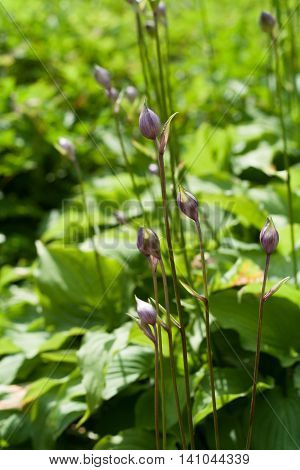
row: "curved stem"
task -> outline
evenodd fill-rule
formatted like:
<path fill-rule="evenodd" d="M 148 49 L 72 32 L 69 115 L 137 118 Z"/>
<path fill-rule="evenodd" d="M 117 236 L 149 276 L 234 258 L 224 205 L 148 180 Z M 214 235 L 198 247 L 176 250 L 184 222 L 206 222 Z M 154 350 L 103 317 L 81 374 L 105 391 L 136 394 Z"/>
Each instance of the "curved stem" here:
<path fill-rule="evenodd" d="M 159 358 L 158 341 L 158 337 L 156 325 L 154 325 L 155 343 L 154 341 L 155 351 L 155 385 L 154 398 L 155 420 L 155 425 L 156 447 L 158 451 L 160 448 L 160 443 L 159 422 Z"/>
<path fill-rule="evenodd" d="M 165 302 L 167 320 L 168 332 L 169 351 L 170 359 L 170 366 L 171 374 L 173 385 L 175 400 L 176 408 L 178 417 L 178 421 L 183 448 L 183 450 L 187 448 L 181 412 L 180 403 L 177 385 L 175 365 L 174 350 L 173 344 L 172 325 L 169 298 L 167 280 L 166 274 L 163 262 L 161 258 L 160 265 L 162 274 Z"/>
<path fill-rule="evenodd" d="M 262 288 L 259 306 L 257 337 L 256 352 L 253 378 L 252 393 L 249 422 L 248 429 L 246 446 L 246 450 L 250 450 L 252 435 L 253 428 L 255 407 L 256 399 L 257 383 L 259 367 L 260 353 L 261 346 L 262 326 L 263 315 L 264 299 L 265 290 L 269 267 L 270 259 L 270 255 L 266 255 L 266 259 L 264 273 Z"/>
<path fill-rule="evenodd" d="M 160 174 L 160 178 L 162 198 L 164 219 L 168 250 L 171 269 L 174 289 L 177 308 L 181 330 L 182 348 L 184 371 L 185 388 L 187 407 L 189 428 L 191 447 L 194 450 L 194 436 L 193 427 L 192 408 L 190 394 L 189 371 L 187 352 L 187 346 L 183 315 L 183 311 L 180 298 L 178 281 L 177 276 L 173 251 L 169 218 L 169 212 L 167 195 L 166 190 L 166 183 L 163 158 L 163 154 L 158 151 L 158 162 Z"/>
<path fill-rule="evenodd" d="M 162 418 L 162 429 L 163 443 L 162 450 L 166 449 L 167 444 L 166 439 L 166 408 L 165 387 L 164 366 L 163 361 L 162 338 L 161 326 L 158 324 L 158 345 L 159 349 L 160 369 L 161 398 Z M 156 270 L 151 264 L 152 277 L 153 281 L 154 293 L 155 302 L 157 315 L 159 315 L 159 305 L 158 296 L 157 277 Z"/>
<path fill-rule="evenodd" d="M 275 58 L 276 92 L 277 99 L 279 107 L 279 117 L 282 134 L 283 144 L 283 150 L 284 164 L 287 175 L 287 189 L 288 211 L 290 227 L 290 232 L 292 253 L 294 280 L 296 286 L 298 289 L 298 283 L 297 276 L 298 272 L 297 261 L 297 256 L 295 244 L 294 221 L 294 216 L 291 183 L 289 163 L 289 159 L 287 145 L 287 134 L 286 130 L 281 92 L 281 84 L 280 69 L 278 47 L 276 38 L 272 36 L 272 40 Z"/>
<path fill-rule="evenodd" d="M 103 290 L 105 290 L 105 283 L 101 267 L 100 258 L 96 245 L 95 240 L 96 231 L 94 226 L 92 223 L 89 213 L 87 199 L 85 190 L 80 166 L 76 156 L 73 162 L 77 177 L 79 183 L 82 201 L 84 211 L 88 227 L 89 237 L 91 234 L 91 240 L 93 248 L 94 255 L 96 268 L 100 282 L 102 286 Z"/>
<path fill-rule="evenodd" d="M 215 389 L 214 376 L 213 368 L 212 351 L 211 337 L 209 315 L 209 299 L 208 286 L 206 264 L 204 252 L 204 246 L 202 233 L 200 224 L 199 220 L 195 222 L 200 245 L 200 251 L 203 279 L 204 293 L 206 298 L 205 309 L 205 315 L 206 337 L 207 344 L 208 362 L 210 378 L 211 394 L 212 398 L 213 412 L 214 426 L 216 449 L 220 449 L 220 436 L 219 431 Z"/>

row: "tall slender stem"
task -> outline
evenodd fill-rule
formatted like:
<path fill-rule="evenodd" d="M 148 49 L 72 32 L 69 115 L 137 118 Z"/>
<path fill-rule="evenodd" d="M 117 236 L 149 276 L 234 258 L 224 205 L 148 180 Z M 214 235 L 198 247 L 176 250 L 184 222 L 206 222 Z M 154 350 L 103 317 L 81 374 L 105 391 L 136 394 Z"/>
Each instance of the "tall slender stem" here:
<path fill-rule="evenodd" d="M 169 257 L 172 275 L 174 289 L 177 308 L 181 330 L 182 348 L 184 371 L 185 388 L 187 407 L 189 428 L 191 447 L 193 450 L 195 446 L 194 441 L 192 409 L 190 393 L 189 370 L 187 352 L 187 344 L 184 324 L 183 313 L 180 297 L 179 288 L 175 263 L 172 243 L 169 216 L 169 212 L 166 188 L 166 183 L 163 158 L 163 154 L 158 151 L 158 162 L 160 174 L 161 189 L 163 206 L 163 210 L 165 226 Z"/>
<path fill-rule="evenodd" d="M 149 99 L 149 84 L 146 67 L 145 58 L 144 59 L 143 34 L 142 27 L 139 13 L 140 12 L 136 11 L 135 16 L 136 21 L 137 37 L 137 41 L 139 50 L 140 60 L 142 68 L 143 77 L 144 79 L 145 93 L 148 99 Z"/>
<path fill-rule="evenodd" d="M 89 213 L 88 207 L 87 198 L 84 186 L 82 174 L 80 165 L 75 155 L 73 162 L 80 188 L 81 195 L 83 207 L 88 228 L 89 236 L 91 235 L 91 239 L 95 261 L 96 268 L 101 285 L 104 291 L 105 289 L 105 283 L 101 267 L 100 258 L 96 245 L 95 240 L 96 231 L 94 226 L 92 223 Z"/>
<path fill-rule="evenodd" d="M 153 14 L 154 22 L 155 40 L 158 66 L 159 74 L 159 79 L 161 91 L 161 95 L 163 111 L 163 118 L 165 121 L 168 117 L 168 111 L 166 93 L 165 79 L 164 76 L 163 65 L 161 49 L 159 33 L 158 24 L 158 20 L 157 15 L 154 10 Z"/>
<path fill-rule="evenodd" d="M 297 260 L 297 256 L 295 244 L 294 221 L 294 216 L 292 196 L 291 181 L 289 163 L 289 159 L 287 145 L 287 134 L 286 130 L 281 92 L 281 82 L 280 69 L 278 47 L 276 38 L 272 37 L 273 46 L 275 58 L 276 92 L 277 99 L 279 107 L 279 117 L 282 134 L 283 144 L 283 150 L 284 164 L 287 175 L 287 182 L 286 180 L 287 188 L 288 212 L 290 227 L 290 232 L 292 253 L 293 267 L 294 281 L 297 288 L 298 286 L 298 281 L 297 277 L 298 271 Z"/>
<path fill-rule="evenodd" d="M 220 436 L 219 431 L 215 389 L 214 376 L 213 368 L 212 351 L 211 337 L 209 315 L 209 299 L 208 286 L 206 264 L 204 252 L 204 246 L 202 232 L 199 220 L 195 222 L 197 230 L 200 246 L 200 251 L 203 279 L 204 293 L 206 298 L 205 309 L 205 315 L 206 337 L 207 344 L 208 362 L 210 378 L 211 393 L 212 399 L 213 411 L 214 427 L 215 437 L 216 449 L 220 449 Z"/>
<path fill-rule="evenodd" d="M 154 398 L 155 418 L 155 427 L 156 447 L 158 451 L 160 448 L 160 443 L 159 422 L 159 356 L 158 341 L 158 337 L 156 325 L 154 325 L 155 340 L 154 344 L 155 348 L 155 390 L 154 394 L 155 394 Z"/>
<path fill-rule="evenodd" d="M 252 435 L 253 428 L 255 407 L 256 399 L 257 383 L 259 367 L 261 345 L 262 327 L 264 301 L 264 299 L 266 284 L 268 273 L 270 261 L 270 255 L 267 254 L 266 259 L 264 273 L 262 288 L 259 306 L 257 337 L 256 350 L 254 370 L 253 378 L 252 393 L 249 422 L 246 446 L 246 450 L 250 450 Z"/>
<path fill-rule="evenodd" d="M 138 201 L 141 211 L 144 216 L 146 220 L 147 223 L 148 219 L 148 215 L 144 209 L 138 189 L 135 179 L 131 164 L 128 157 L 123 138 L 120 126 L 120 122 L 118 113 L 114 112 L 114 116 L 117 134 L 121 149 L 124 160 L 125 161 L 126 169 L 130 177 L 132 185 L 133 191 Z"/>
<path fill-rule="evenodd" d="M 167 444 L 166 439 L 166 406 L 165 387 L 164 366 L 163 359 L 164 361 L 162 346 L 162 336 L 161 327 L 158 323 L 158 345 L 159 349 L 160 369 L 161 400 L 162 416 L 162 431 L 163 443 L 162 450 L 166 449 Z M 157 279 L 156 268 L 151 265 L 152 277 L 153 281 L 154 295 L 155 302 L 157 315 L 159 315 L 159 307 L 158 294 Z"/>
<path fill-rule="evenodd" d="M 153 87 L 156 100 L 159 107 L 162 111 L 161 104 L 161 99 L 157 82 L 155 75 L 149 56 L 147 45 L 145 38 L 142 24 L 140 16 L 140 13 L 137 9 L 136 16 L 137 29 L 138 35 L 138 39 L 140 54 L 140 58 L 142 65 L 145 84 L 146 91 L 146 95 L 149 100 L 150 96 L 150 82 Z M 148 80 L 147 69 L 151 80 Z"/>
<path fill-rule="evenodd" d="M 169 350 L 170 368 L 173 386 L 174 391 L 175 403 L 176 407 L 181 438 L 183 449 L 187 449 L 182 416 L 180 407 L 180 403 L 177 385 L 175 364 L 174 351 L 172 329 L 172 324 L 170 308 L 168 289 L 166 272 L 165 271 L 164 264 L 162 260 L 160 260 L 160 264 L 162 275 L 163 284 L 165 301 L 167 321 L 168 330 L 167 333 L 168 334 Z"/>

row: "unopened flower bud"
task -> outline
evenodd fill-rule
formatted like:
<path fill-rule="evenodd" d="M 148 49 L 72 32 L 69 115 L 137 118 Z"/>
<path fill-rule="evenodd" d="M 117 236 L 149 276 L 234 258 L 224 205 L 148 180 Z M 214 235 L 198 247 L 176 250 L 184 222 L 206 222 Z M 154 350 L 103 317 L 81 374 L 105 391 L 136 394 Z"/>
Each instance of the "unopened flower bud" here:
<path fill-rule="evenodd" d="M 148 167 L 148 171 L 153 175 L 159 175 L 159 168 L 157 164 L 155 163 L 150 163 Z"/>
<path fill-rule="evenodd" d="M 128 100 L 132 103 L 135 101 L 138 95 L 138 93 L 137 89 L 133 86 L 128 86 L 125 90 L 125 94 Z"/>
<path fill-rule="evenodd" d="M 149 257 L 153 257 L 159 260 L 161 259 L 160 246 L 159 239 L 157 235 L 152 229 L 146 228 L 141 228 L 138 230 L 137 245 L 139 250 L 144 256 Z"/>
<path fill-rule="evenodd" d="M 150 304 L 151 303 L 145 302 L 137 297 L 136 296 L 137 312 L 137 313 L 140 319 L 144 324 L 151 325 L 155 325 L 156 323 L 157 314 L 155 308 Z"/>
<path fill-rule="evenodd" d="M 140 320 L 138 323 L 139 326 L 142 331 L 151 341 L 155 343 L 156 341 L 155 336 L 154 336 L 152 331 L 149 325 L 144 323 L 144 322 Z"/>
<path fill-rule="evenodd" d="M 164 2 L 162 1 L 160 1 L 156 9 L 156 13 L 159 17 L 164 18 L 166 17 L 166 6 Z"/>
<path fill-rule="evenodd" d="M 198 202 L 196 198 L 189 192 L 182 187 L 180 185 L 179 190 L 177 196 L 177 201 L 179 209 L 188 217 L 196 222 L 197 222 L 199 218 L 198 211 Z"/>
<path fill-rule="evenodd" d="M 113 87 L 112 87 L 105 89 L 105 92 L 107 96 L 112 102 L 116 102 L 119 96 L 119 93 L 117 89 Z"/>
<path fill-rule="evenodd" d="M 148 20 L 145 25 L 146 29 L 146 30 L 151 37 L 154 37 L 155 35 L 155 25 L 154 21 L 150 20 Z"/>
<path fill-rule="evenodd" d="M 124 212 L 117 210 L 114 214 L 115 217 L 117 222 L 122 225 L 126 223 L 127 221 L 126 217 L 124 213 Z"/>
<path fill-rule="evenodd" d="M 268 255 L 272 254 L 275 250 L 278 244 L 279 240 L 279 235 L 276 229 L 272 219 L 271 217 L 268 217 L 264 226 L 260 233 L 260 242 L 264 250 Z"/>
<path fill-rule="evenodd" d="M 94 77 L 99 84 L 105 88 L 108 89 L 111 87 L 111 81 L 109 72 L 104 68 L 98 65 L 95 65 L 94 70 Z"/>
<path fill-rule="evenodd" d="M 155 140 L 158 136 L 160 132 L 161 123 L 158 115 L 145 105 L 144 105 L 139 118 L 139 127 L 141 132 L 143 136 L 151 140 Z"/>
<path fill-rule="evenodd" d="M 276 24 L 276 20 L 273 15 L 267 12 L 263 11 L 260 16 L 259 23 L 262 30 L 263 31 L 269 34 L 272 34 Z"/>
<path fill-rule="evenodd" d="M 59 137 L 58 143 L 64 155 L 65 156 L 69 159 L 73 161 L 74 161 L 75 157 L 75 148 L 73 144 L 68 138 L 62 137 L 60 139 Z"/>

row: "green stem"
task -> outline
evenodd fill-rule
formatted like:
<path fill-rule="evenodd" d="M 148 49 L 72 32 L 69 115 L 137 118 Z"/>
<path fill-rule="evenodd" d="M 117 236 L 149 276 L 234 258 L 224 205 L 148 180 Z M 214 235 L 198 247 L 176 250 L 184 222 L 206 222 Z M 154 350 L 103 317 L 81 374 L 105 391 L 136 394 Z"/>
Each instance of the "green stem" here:
<path fill-rule="evenodd" d="M 91 240 L 95 259 L 95 263 L 100 283 L 105 292 L 105 283 L 101 267 L 100 258 L 96 245 L 95 240 L 96 231 L 94 226 L 90 218 L 88 207 L 86 194 L 84 186 L 82 174 L 80 166 L 76 156 L 74 157 L 73 163 L 77 176 L 80 188 L 81 195 L 83 207 L 88 227 L 89 237 L 91 234 Z"/>
<path fill-rule="evenodd" d="M 156 50 L 158 66 L 159 74 L 159 79 L 161 91 L 161 96 L 163 109 L 163 113 L 162 118 L 163 116 L 164 121 L 166 121 L 168 117 L 168 111 L 166 95 L 166 91 L 164 74 L 163 69 L 162 57 L 160 41 L 158 25 L 158 20 L 157 15 L 154 10 L 153 12 L 154 24 L 155 38 Z"/>
<path fill-rule="evenodd" d="M 261 343 L 262 329 L 263 311 L 264 303 L 264 299 L 266 284 L 268 273 L 270 261 L 270 255 L 266 255 L 266 259 L 264 273 L 262 288 L 259 306 L 257 337 L 256 350 L 254 372 L 253 379 L 252 392 L 252 396 L 251 401 L 249 422 L 248 429 L 246 446 L 246 450 L 250 450 L 253 429 L 254 417 L 256 399 L 257 383 L 259 366 Z"/>
<path fill-rule="evenodd" d="M 161 327 L 162 326 L 158 325 L 158 342 L 160 362 L 160 373 L 161 393 L 161 397 L 162 419 L 162 427 L 163 443 L 162 450 L 166 449 L 167 445 L 166 436 L 166 409 L 165 386 L 164 368 L 163 359 L 164 361 L 162 346 L 162 336 Z M 155 302 L 157 315 L 159 315 L 159 309 L 158 292 L 157 279 L 156 268 L 151 265 L 154 293 Z"/>
<path fill-rule="evenodd" d="M 282 99 L 281 94 L 281 81 L 280 72 L 279 57 L 277 41 L 275 37 L 272 37 L 272 41 L 274 50 L 275 59 L 276 81 L 276 91 L 277 99 L 279 107 L 279 117 L 282 134 L 283 144 L 283 148 L 284 164 L 287 175 L 287 192 L 288 208 L 288 212 L 290 227 L 290 232 L 292 252 L 293 268 L 295 286 L 298 288 L 298 284 L 297 275 L 298 271 L 297 262 L 297 256 L 295 244 L 294 221 L 294 217 L 292 197 L 291 180 L 290 174 L 289 159 L 287 145 L 287 135 L 285 123 L 284 119 L 284 115 Z"/>
<path fill-rule="evenodd" d="M 167 278 L 163 262 L 161 258 L 160 265 L 162 274 L 165 302 L 168 329 L 167 333 L 168 335 L 170 368 L 173 386 L 176 407 L 181 438 L 183 449 L 187 449 L 182 417 L 181 413 L 179 396 L 178 392 L 176 376 L 175 364 L 174 351 L 172 329 L 172 324 L 170 308 L 167 280 Z"/>
<path fill-rule="evenodd" d="M 133 191 L 138 201 L 140 208 L 141 211 L 144 216 L 147 223 L 148 225 L 148 215 L 144 209 L 138 189 L 135 179 L 131 164 L 128 157 L 125 146 L 121 130 L 119 116 L 117 115 L 119 114 L 114 112 L 114 116 L 117 134 L 121 149 L 122 153 L 125 163 L 126 169 L 130 177 L 132 185 Z"/>
<path fill-rule="evenodd" d="M 155 386 L 154 397 L 155 419 L 155 429 L 156 447 L 158 451 L 160 448 L 160 443 L 159 422 L 159 358 L 158 341 L 158 337 L 156 325 L 154 325 L 155 340 L 154 344 L 155 348 Z"/>
<path fill-rule="evenodd" d="M 173 250 L 169 217 L 169 210 L 166 189 L 166 183 L 163 158 L 163 154 L 158 151 L 158 161 L 160 176 L 162 198 L 164 219 L 167 242 L 174 289 L 177 309 L 178 313 L 180 326 L 182 331 L 181 335 L 182 343 L 182 348 L 184 371 L 185 389 L 187 406 L 189 429 L 191 445 L 191 449 L 195 449 L 193 426 L 192 409 L 190 393 L 189 372 L 186 335 L 185 331 L 183 315 L 183 311 L 180 298 L 179 287 L 176 270 Z"/>
<path fill-rule="evenodd" d="M 138 35 L 138 40 L 140 49 L 141 61 L 144 64 L 143 67 L 144 78 L 147 77 L 147 68 L 150 76 L 150 81 L 146 80 L 145 82 L 146 88 L 146 95 L 149 101 L 150 97 L 150 82 L 153 87 L 156 100 L 158 105 L 161 111 L 161 99 L 157 82 L 155 75 L 149 56 L 147 45 L 145 38 L 142 24 L 139 11 L 137 11 L 136 16 Z"/>
<path fill-rule="evenodd" d="M 213 410 L 214 427 L 216 448 L 217 450 L 220 449 L 220 436 L 219 431 L 215 389 L 214 376 L 213 368 L 212 351 L 211 337 L 209 315 L 209 299 L 208 286 L 206 264 L 204 252 L 204 246 L 202 233 L 200 223 L 198 219 L 195 223 L 199 240 L 201 261 L 203 277 L 204 294 L 206 299 L 205 308 L 205 316 L 206 336 L 208 357 L 208 361 L 210 380 L 211 391 Z"/>
<path fill-rule="evenodd" d="M 138 11 L 136 11 L 135 16 L 136 20 L 137 38 L 137 43 L 138 43 L 140 59 L 144 81 L 145 89 L 145 93 L 148 99 L 149 99 L 149 84 L 146 67 L 144 55 L 144 50 L 143 43 L 144 45 L 143 36 L 143 32 L 140 17 L 140 15 Z"/>

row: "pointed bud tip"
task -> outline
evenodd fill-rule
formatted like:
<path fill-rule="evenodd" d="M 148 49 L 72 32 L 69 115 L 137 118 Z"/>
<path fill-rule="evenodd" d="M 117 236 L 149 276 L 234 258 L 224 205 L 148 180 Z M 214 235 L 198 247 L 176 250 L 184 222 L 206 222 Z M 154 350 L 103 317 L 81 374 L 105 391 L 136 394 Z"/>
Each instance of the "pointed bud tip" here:
<path fill-rule="evenodd" d="M 75 149 L 74 145 L 71 140 L 65 137 L 60 137 L 58 140 L 58 144 L 61 149 L 66 157 L 70 159 L 70 160 L 74 160 L 75 156 Z"/>
<path fill-rule="evenodd" d="M 156 258 L 157 260 L 161 260 L 160 245 L 159 239 L 157 235 L 152 229 L 148 228 L 141 227 L 138 231 L 137 242 L 137 247 L 142 254 L 148 258 L 151 257 Z"/>
<path fill-rule="evenodd" d="M 151 304 L 140 299 L 136 296 L 137 312 L 139 317 L 142 322 L 148 325 L 155 325 L 156 323 L 157 316 L 156 311 L 152 305 Z"/>
<path fill-rule="evenodd" d="M 198 202 L 194 195 L 192 195 L 189 191 L 185 190 L 182 186 L 179 186 L 179 188 L 177 196 L 177 203 L 180 210 L 188 217 L 196 222 L 199 220 L 198 207 Z"/>
<path fill-rule="evenodd" d="M 276 249 L 279 241 L 279 236 L 278 232 L 275 227 L 275 226 L 271 217 L 268 217 L 263 228 L 260 233 L 260 241 L 261 245 L 265 252 L 269 255 L 273 253 Z"/>
<path fill-rule="evenodd" d="M 160 132 L 161 125 L 159 116 L 153 111 L 145 105 L 144 105 L 139 117 L 139 127 L 142 134 L 142 135 L 148 139 L 152 140 L 156 140 Z"/>
<path fill-rule="evenodd" d="M 94 77 L 97 82 L 106 89 L 109 89 L 111 85 L 111 81 L 109 72 L 104 68 L 98 65 L 95 65 L 94 68 Z"/>

